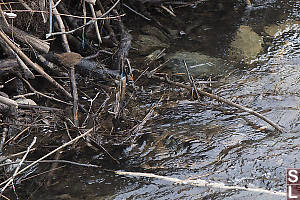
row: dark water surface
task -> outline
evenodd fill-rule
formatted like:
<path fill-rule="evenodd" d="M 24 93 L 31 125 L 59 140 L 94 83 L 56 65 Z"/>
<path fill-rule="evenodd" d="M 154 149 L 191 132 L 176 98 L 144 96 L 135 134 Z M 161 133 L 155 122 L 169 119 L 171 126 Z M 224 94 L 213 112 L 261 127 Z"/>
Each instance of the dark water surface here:
<path fill-rule="evenodd" d="M 222 27 L 215 29 L 213 23 L 204 25 L 205 19 L 198 17 L 197 12 L 183 13 L 181 17 L 194 29 L 186 39 L 181 39 L 176 44 L 176 48 L 200 50 L 199 44 L 203 43 L 208 53 L 221 56 L 228 42 L 224 38 L 230 39 L 236 28 L 241 24 L 251 26 L 256 32 L 260 32 L 267 26 L 275 25 L 284 27 L 275 29 L 277 33 L 274 39 L 265 38 L 268 43 L 265 47 L 266 51 L 259 56 L 254 65 L 242 68 L 237 64 L 236 69 L 215 86 L 214 93 L 258 111 L 284 128 L 285 133 L 279 133 L 272 131 L 260 131 L 259 127 L 269 126 L 264 122 L 249 114 L 205 98 L 201 103 L 189 100 L 185 100 L 163 103 L 157 114 L 145 128 L 142 133 L 149 133 L 135 143 L 125 149 L 121 156 L 124 168 L 118 169 L 126 171 L 152 173 L 158 175 L 181 179 L 202 179 L 211 182 L 221 182 L 227 185 L 243 186 L 284 192 L 286 188 L 285 183 L 285 168 L 300 167 L 300 116 L 299 112 L 300 104 L 300 40 L 299 34 L 300 22 L 299 18 L 300 1 L 282 1 L 270 0 L 268 1 L 255 1 L 254 7 L 247 11 L 243 11 L 238 18 L 229 19 L 224 16 L 224 21 L 228 20 L 228 32 L 224 31 Z M 39 199 L 58 199 L 64 195 L 69 199 L 221 199 L 285 199 L 284 196 L 238 190 L 217 189 L 210 187 L 200 187 L 188 184 L 176 184 L 172 182 L 155 178 L 116 175 L 112 173 L 78 167 L 66 168 L 66 174 L 61 176 L 60 183 L 50 190 L 50 194 L 39 194 Z M 209 31 L 215 31 L 216 36 L 213 43 L 209 33 L 196 33 L 197 28 Z M 150 109 L 153 102 L 145 101 Z"/>

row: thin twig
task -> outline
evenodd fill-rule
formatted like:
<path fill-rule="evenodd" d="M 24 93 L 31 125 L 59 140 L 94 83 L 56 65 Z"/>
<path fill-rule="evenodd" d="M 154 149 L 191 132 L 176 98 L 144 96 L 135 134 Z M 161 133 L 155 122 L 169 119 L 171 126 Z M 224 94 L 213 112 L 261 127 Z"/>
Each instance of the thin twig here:
<path fill-rule="evenodd" d="M 23 6 L 25 8 L 31 12 L 32 12 L 32 9 L 22 0 L 18 0 Z"/>
<path fill-rule="evenodd" d="M 28 85 L 29 89 L 37 95 L 39 95 L 54 101 L 56 101 L 60 103 L 62 103 L 68 105 L 73 105 L 73 104 L 63 101 L 54 97 L 49 96 L 42 93 L 38 91 L 34 88 L 32 86 L 28 81 L 20 76 L 19 78 Z"/>
<path fill-rule="evenodd" d="M 149 21 L 151 21 L 151 19 L 150 19 L 144 15 L 138 12 L 124 3 L 122 5 L 124 6 L 131 11 L 136 14 Z"/>
<path fill-rule="evenodd" d="M 171 16 L 176 17 L 176 15 L 169 9 L 163 5 L 161 5 L 161 8 L 168 12 Z"/>
<path fill-rule="evenodd" d="M 101 93 L 99 92 L 98 91 L 94 98 L 89 100 L 90 102 L 90 104 L 88 112 L 86 117 L 83 123 L 84 124 L 85 124 L 89 121 L 87 120 L 92 116 L 90 116 L 92 112 L 92 108 L 94 101 L 99 97 L 97 96 Z"/>
<path fill-rule="evenodd" d="M 14 141 L 24 133 L 31 128 L 29 127 L 27 127 L 24 129 L 19 133 L 15 136 L 10 138 L 10 139 L 5 142 L 5 145 L 11 142 L 12 141 Z"/>
<path fill-rule="evenodd" d="M 22 70 L 26 79 L 34 79 L 35 77 L 34 75 L 26 65 L 23 61 L 14 51 L 7 43 L 3 42 L 5 46 L 11 54 L 12 54 L 16 57 L 18 65 Z M 9 26 L 8 22 L 6 25 Z M 4 17 L 3 15 L 2 17 Z"/>
<path fill-rule="evenodd" d="M 41 11 L 45 11 L 46 5 L 46 0 L 40 0 L 39 2 L 39 6 Z M 47 21 L 47 18 L 44 12 L 41 12 L 41 15 L 43 19 L 43 20 L 44 25 Z"/>
<path fill-rule="evenodd" d="M 99 44 L 99 48 L 102 42 L 101 36 L 100 34 L 97 19 L 94 23 L 95 29 Z M 97 17 L 95 13 L 94 7 L 92 3 L 89 3 L 90 8 L 92 12 L 92 16 L 95 18 Z"/>
<path fill-rule="evenodd" d="M 199 101 L 200 98 L 197 87 L 196 86 L 193 78 L 190 73 L 187 65 L 185 61 L 184 62 L 184 63 L 187 74 L 190 84 L 193 86 L 193 90 L 195 91 L 198 101 Z M 193 97 L 193 92 L 192 95 Z"/>
<path fill-rule="evenodd" d="M 87 164 L 81 163 L 65 160 L 41 160 L 43 161 L 39 161 L 39 163 L 59 163 L 75 165 L 84 167 L 88 167 L 101 168 L 101 166 L 91 164 Z M 20 162 L 18 161 L 16 162 L 12 162 L 0 164 L 0 168 L 1 167 L 14 164 L 19 164 Z M 32 163 L 35 161 L 25 161 L 22 163 Z"/>
<path fill-rule="evenodd" d="M 46 34 L 46 38 L 48 38 L 52 36 L 64 34 L 69 34 L 81 29 L 93 23 L 98 20 L 105 19 L 104 17 L 107 15 L 119 4 L 120 0 L 117 0 L 113 6 L 106 12 L 98 18 L 90 20 L 90 21 L 83 25 L 77 28 L 67 32 L 59 32 L 53 33 L 49 34 L 51 33 Z M 48 0 L 50 1 L 52 0 Z M 121 16 L 123 16 L 122 14 Z"/>
<path fill-rule="evenodd" d="M 58 0 L 57 2 L 53 7 L 53 8 L 57 7 L 62 0 Z"/>
<path fill-rule="evenodd" d="M 51 33 L 46 34 L 46 39 L 47 39 L 52 36 L 60 35 L 65 34 L 69 34 L 73 33 L 78 30 L 82 29 L 87 26 L 94 23 L 95 21 L 100 20 L 115 19 L 119 18 L 125 15 L 123 14 L 118 16 L 106 18 L 102 17 L 100 17 L 93 19 L 86 23 L 81 26 L 69 31 L 65 32 L 57 32 L 53 33 L 49 34 Z M 69 16 L 69 15 L 60 14 L 60 15 Z M 80 18 L 85 18 L 83 17 L 77 17 Z M 72 16 L 71 14 L 70 16 Z M 87 16 L 86 18 L 88 18 Z"/>
<path fill-rule="evenodd" d="M 75 71 L 75 67 L 74 66 L 70 66 L 70 78 L 72 86 L 73 100 L 73 118 L 75 127 L 79 127 L 78 112 L 78 93 L 76 83 Z"/>
<path fill-rule="evenodd" d="M 70 67 L 70 80 L 72 85 L 73 103 L 73 118 L 75 127 L 77 127 L 79 126 L 78 113 L 78 95 L 76 83 L 75 73 L 75 69 L 74 65 L 70 66 L 67 67 Z M 56 8 L 54 7 L 53 9 L 53 11 L 57 20 L 61 31 L 64 32 L 65 32 L 65 27 L 61 17 L 60 16 Z M 62 34 L 62 38 L 65 50 L 69 53 L 71 52 L 68 42 L 66 34 Z M 53 0 L 51 0 L 52 6 L 54 6 Z"/>
<path fill-rule="evenodd" d="M 146 115 L 142 121 L 142 122 L 135 126 L 130 130 L 132 136 L 133 134 L 134 136 L 134 140 L 136 140 L 136 139 L 139 135 L 137 134 L 145 124 L 151 117 L 154 111 L 154 110 L 160 103 L 163 99 L 164 98 L 164 94 L 159 100 L 150 110 Z"/>
<path fill-rule="evenodd" d="M 23 72 L 26 79 L 34 79 L 35 77 L 34 75 L 23 61 L 19 56 L 14 53 L 16 57 L 18 63 Z M 13 50 L 12 51 L 13 53 Z"/>
<path fill-rule="evenodd" d="M 2 130 L 1 136 L 2 134 L 0 145 L 0 151 L 3 152 L 4 143 L 5 143 L 8 131 L 8 128 L 6 127 L 5 126 Z"/>
<path fill-rule="evenodd" d="M 52 29 L 53 19 L 52 4 L 52 0 L 49 0 L 49 32 L 50 33 L 46 34 L 46 38 L 48 38 L 47 35 L 52 35 L 52 31 L 53 27 Z"/>
<path fill-rule="evenodd" d="M 86 15 L 87 17 L 86 6 L 86 1 L 83 1 L 82 10 L 84 19 L 83 17 L 83 24 L 86 24 L 87 19 Z M 82 32 L 82 46 L 84 49 L 85 45 L 85 27 L 81 28 L 83 29 Z"/>
<path fill-rule="evenodd" d="M 54 14 L 58 24 L 61 31 L 61 32 L 65 32 L 66 30 L 62 19 L 61 16 L 60 16 L 58 11 L 54 6 L 53 0 L 50 0 L 50 1 L 52 8 L 53 14 Z M 68 42 L 67 37 L 65 34 L 62 34 L 62 38 L 64 49 L 65 47 L 66 52 L 71 52 Z"/>
<path fill-rule="evenodd" d="M 2 160 L 1 161 L 11 158 L 18 156 L 19 156 L 26 153 L 28 151 L 23 151 L 21 152 L 20 152 L 13 154 L 7 156 Z M 33 148 L 29 151 L 35 151 L 36 149 L 37 148 Z"/>

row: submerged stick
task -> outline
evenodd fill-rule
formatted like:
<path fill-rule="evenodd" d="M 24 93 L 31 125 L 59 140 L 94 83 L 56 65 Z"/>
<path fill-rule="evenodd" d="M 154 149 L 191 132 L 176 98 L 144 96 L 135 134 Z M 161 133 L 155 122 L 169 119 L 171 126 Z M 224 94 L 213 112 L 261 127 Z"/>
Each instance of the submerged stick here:
<path fill-rule="evenodd" d="M 155 178 L 179 184 L 186 184 L 201 187 L 208 187 L 220 189 L 239 190 L 244 190 L 252 192 L 263 193 L 280 196 L 286 196 L 286 192 L 278 192 L 270 190 L 266 190 L 261 188 L 253 188 L 237 186 L 225 185 L 225 183 L 219 182 L 209 182 L 205 180 L 198 179 L 194 180 L 188 179 L 184 180 L 176 178 L 166 176 L 162 176 L 150 173 L 133 172 L 119 171 L 115 171 L 116 174 L 121 175 L 126 175 L 138 177 L 144 177 Z"/>
<path fill-rule="evenodd" d="M 85 137 L 86 136 L 91 133 L 94 129 L 95 128 L 91 128 L 84 133 L 80 135 L 66 143 L 62 145 L 45 155 L 32 163 L 19 171 L 14 175 L 16 176 L 24 172 L 36 164 L 48 157 L 54 153 L 75 142 L 81 138 Z M 13 178 L 11 177 L 4 181 L 0 183 L 0 187 L 1 186 L 5 184 L 11 180 Z"/>
<path fill-rule="evenodd" d="M 263 120 L 269 124 L 273 127 L 280 132 L 283 132 L 283 129 L 269 119 L 265 117 L 257 112 L 251 109 L 230 101 L 221 97 L 218 96 L 204 91 L 198 88 L 197 89 L 198 93 L 205 96 L 209 97 L 212 99 L 216 99 L 216 100 L 240 109 L 259 118 Z M 151 75 L 149 76 L 158 79 L 162 81 L 170 84 L 173 85 L 188 89 L 190 90 L 194 88 L 192 87 L 178 82 L 172 81 L 166 78 L 157 76 L 155 75 Z"/>
<path fill-rule="evenodd" d="M 5 190 L 13 181 L 17 175 L 23 162 L 25 161 L 25 159 L 27 156 L 30 150 L 36 142 L 37 137 L 34 137 L 34 138 L 32 142 L 29 147 L 28 147 L 26 152 L 20 162 L 16 168 L 14 173 L 10 178 L 8 182 L 6 184 L 1 190 L 0 195 L 1 198 L 2 196 L 2 195 Z"/>

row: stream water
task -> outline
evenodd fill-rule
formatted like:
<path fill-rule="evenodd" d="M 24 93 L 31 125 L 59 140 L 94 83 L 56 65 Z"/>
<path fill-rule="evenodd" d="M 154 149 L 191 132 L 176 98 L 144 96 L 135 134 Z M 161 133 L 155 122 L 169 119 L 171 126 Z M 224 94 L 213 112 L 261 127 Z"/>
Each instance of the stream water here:
<path fill-rule="evenodd" d="M 286 168 L 300 167 L 300 116 L 299 112 L 300 104 L 300 39 L 299 35 L 300 25 L 300 1 L 282 1 L 270 0 L 268 1 L 255 1 L 251 10 L 246 11 L 235 21 L 229 23 L 233 31 L 242 24 L 253 27 L 253 29 L 260 30 L 267 26 L 275 25 L 275 36 L 265 45 L 265 52 L 260 54 L 254 63 L 248 66 L 236 64 L 235 69 L 229 74 L 221 78 L 220 82 L 213 86 L 213 92 L 225 98 L 258 111 L 282 127 L 285 131 L 281 133 L 275 132 L 263 121 L 247 113 L 206 98 L 200 102 L 192 100 L 176 100 L 163 103 L 152 120 L 142 131 L 146 134 L 135 143 L 125 149 L 121 155 L 114 155 L 117 159 L 121 159 L 124 167 L 115 167 L 119 170 L 135 172 L 142 172 L 186 180 L 205 180 L 209 182 L 221 182 L 229 186 L 236 186 L 286 192 L 285 178 Z M 49 193 L 38 194 L 38 199 L 57 199 L 61 198 L 74 199 L 222 199 L 285 199 L 284 196 L 234 189 L 219 189 L 211 187 L 203 187 L 187 184 L 177 184 L 173 182 L 157 178 L 117 175 L 113 173 L 78 167 L 73 167 L 65 170 L 65 175 L 61 174 L 59 184 L 49 190 Z M 219 55 L 224 51 L 220 48 L 226 46 L 220 41 L 216 41 L 210 44 L 205 44 L 205 48 L 212 48 L 207 51 Z M 181 15 L 192 20 L 197 20 L 197 12 L 191 12 Z M 217 38 L 228 38 L 220 27 Z M 183 43 L 193 45 L 189 38 L 189 41 L 179 40 L 176 47 Z M 150 109 L 154 102 L 145 101 L 145 106 Z M 194 45 L 200 45 L 195 41 Z"/>

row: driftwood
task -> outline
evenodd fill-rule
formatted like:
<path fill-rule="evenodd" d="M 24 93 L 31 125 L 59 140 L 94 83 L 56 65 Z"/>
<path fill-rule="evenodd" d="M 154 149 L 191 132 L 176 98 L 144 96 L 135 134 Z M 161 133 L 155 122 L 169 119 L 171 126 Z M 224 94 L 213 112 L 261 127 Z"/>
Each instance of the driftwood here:
<path fill-rule="evenodd" d="M 16 107 L 17 109 L 18 105 L 17 102 L 6 97 L 4 97 L 0 95 L 0 103 L 2 103 L 6 105 Z"/>
<path fill-rule="evenodd" d="M 4 59 L 0 60 L 0 76 L 3 73 L 12 71 L 17 68 L 19 64 L 18 63 L 17 59 L 10 58 L 8 59 Z"/>
<path fill-rule="evenodd" d="M 50 44 L 40 39 L 25 32 L 15 27 L 12 27 L 12 26 L 5 23 L 4 20 L 0 19 L 0 26 L 3 31 L 8 35 L 10 35 L 13 33 L 14 38 L 15 38 L 19 41 L 25 44 L 29 43 L 28 44 L 38 51 L 42 53 L 48 53 L 50 48 Z"/>
<path fill-rule="evenodd" d="M 96 79 L 94 80 L 108 81 L 113 78 L 115 78 L 120 75 L 118 70 L 113 70 L 103 67 L 99 63 L 95 61 L 89 60 L 82 58 L 75 66 L 76 71 L 81 75 L 85 77 L 90 77 Z"/>

